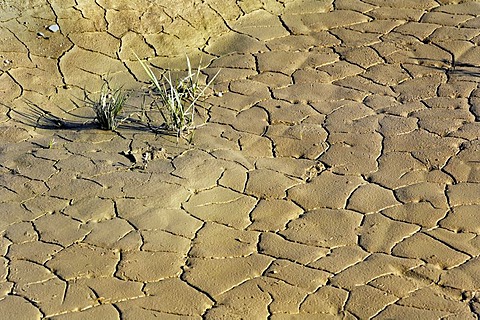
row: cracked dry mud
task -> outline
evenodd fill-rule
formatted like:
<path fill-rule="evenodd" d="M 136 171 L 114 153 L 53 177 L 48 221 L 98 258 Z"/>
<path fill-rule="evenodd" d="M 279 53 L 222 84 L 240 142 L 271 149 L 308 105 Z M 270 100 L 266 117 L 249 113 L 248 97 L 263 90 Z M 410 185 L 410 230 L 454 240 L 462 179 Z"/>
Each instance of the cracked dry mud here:
<path fill-rule="evenodd" d="M 480 2 L 452 0 L 249 0 L 241 1 L 193 0 L 181 5 L 174 1 L 52 0 L 23 2 L 7 0 L 0 3 L 0 229 L 0 313 L 12 319 L 365 319 L 476 319 L 480 314 L 480 49 Z M 132 51 L 158 69 L 183 69 L 186 52 L 196 65 L 202 59 L 207 77 L 222 70 L 206 103 L 206 124 L 198 128 L 191 145 L 151 130 L 155 116 L 123 123 L 117 132 L 101 131 L 91 127 L 92 112 L 82 104 L 83 91 L 99 91 L 103 80 L 135 90 L 129 104 L 138 107 L 143 100 L 138 90 L 146 78 Z M 46 27 L 58 23 L 59 32 L 49 32 Z"/>

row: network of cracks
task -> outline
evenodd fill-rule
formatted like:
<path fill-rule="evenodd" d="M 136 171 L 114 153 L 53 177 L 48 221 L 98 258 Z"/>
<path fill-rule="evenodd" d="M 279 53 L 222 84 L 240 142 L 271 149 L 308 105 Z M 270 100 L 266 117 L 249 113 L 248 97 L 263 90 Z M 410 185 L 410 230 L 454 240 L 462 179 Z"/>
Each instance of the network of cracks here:
<path fill-rule="evenodd" d="M 161 4 L 149 1 L 48 1 L 43 5 L 0 3 L 0 93 L 0 227 L 0 313 L 27 319 L 148 319 L 153 318 L 260 319 L 477 319 L 480 314 L 480 103 L 479 76 L 480 4 L 473 1 L 394 0 L 279 1 L 194 1 L 191 11 L 167 1 Z M 194 64 L 205 64 L 205 79 L 220 71 L 209 97 L 201 106 L 200 125 L 189 143 L 151 129 L 154 116 L 124 123 L 114 132 L 96 130 L 89 121 L 92 111 L 81 104 L 82 93 L 98 91 L 104 81 L 133 90 L 129 102 L 132 107 L 142 104 L 141 84 L 147 80 L 133 51 L 160 72 L 168 68 L 181 69 L 187 52 Z"/>

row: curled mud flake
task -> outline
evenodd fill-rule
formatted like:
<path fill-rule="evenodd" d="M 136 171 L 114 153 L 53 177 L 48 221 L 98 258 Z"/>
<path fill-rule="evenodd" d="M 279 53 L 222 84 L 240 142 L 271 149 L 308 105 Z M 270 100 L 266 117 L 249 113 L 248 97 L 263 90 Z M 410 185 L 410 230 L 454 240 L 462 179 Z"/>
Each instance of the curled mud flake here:
<path fill-rule="evenodd" d="M 37 32 L 37 38 L 49 39 L 48 35 L 47 37 L 43 32 Z"/>

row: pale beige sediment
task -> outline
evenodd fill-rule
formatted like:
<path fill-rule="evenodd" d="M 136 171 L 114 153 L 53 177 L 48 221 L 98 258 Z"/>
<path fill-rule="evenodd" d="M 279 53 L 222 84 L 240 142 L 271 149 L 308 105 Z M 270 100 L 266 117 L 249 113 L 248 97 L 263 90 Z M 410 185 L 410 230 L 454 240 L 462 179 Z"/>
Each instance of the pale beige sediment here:
<path fill-rule="evenodd" d="M 20 3 L 7 0 L 0 5 L 0 313 L 16 319 L 474 319 L 480 317 L 480 143 L 480 105 L 479 74 L 480 4 L 475 1 L 449 0 L 305 0 L 191 1 L 183 6 L 171 0 L 160 3 L 104 0 L 92 2 L 53 1 Z M 156 73 L 170 68 L 181 73 L 188 53 L 194 67 L 201 62 L 205 81 L 220 71 L 197 119 L 200 125 L 190 143 L 152 130 L 163 122 L 158 112 L 148 111 L 143 118 L 139 111 L 146 76 L 132 51 L 150 62 Z M 126 110 L 133 118 L 121 124 L 117 132 L 99 131 L 91 122 L 94 113 L 83 104 L 84 91 L 97 94 L 105 78 L 112 84 L 133 90 Z M 57 33 L 46 29 L 52 23 L 60 27 Z"/>

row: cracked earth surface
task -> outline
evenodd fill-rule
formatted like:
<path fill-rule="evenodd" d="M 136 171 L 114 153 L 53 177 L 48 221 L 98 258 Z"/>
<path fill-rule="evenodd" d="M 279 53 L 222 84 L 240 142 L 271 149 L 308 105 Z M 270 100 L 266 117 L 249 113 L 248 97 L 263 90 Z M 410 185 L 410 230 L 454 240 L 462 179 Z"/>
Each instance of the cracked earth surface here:
<path fill-rule="evenodd" d="M 431 0 L 294 0 L 193 0 L 181 7 L 176 1 L 51 0 L 20 3 L 7 0 L 0 3 L 0 253 L 0 313 L 15 319 L 365 319 L 477 319 L 480 314 L 480 54 L 480 3 L 469 1 Z M 209 98 L 204 102 L 206 124 L 197 129 L 191 144 L 151 131 L 155 115 L 122 124 L 117 132 L 100 131 L 91 126 L 92 113 L 81 100 L 85 91 L 98 91 L 104 79 L 138 93 L 146 78 L 132 51 L 155 66 L 157 71 L 183 68 L 186 52 L 195 64 L 203 60 L 205 78 L 221 70 Z M 129 104 L 139 106 L 143 95 L 133 93 Z M 59 32 L 48 32 L 45 26 L 59 24 Z"/>

